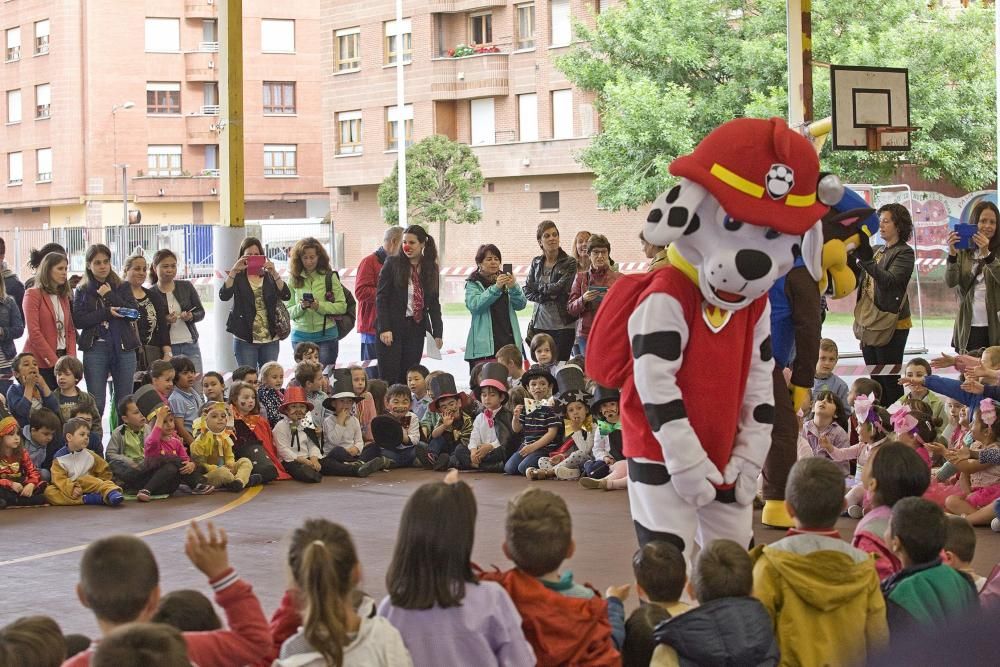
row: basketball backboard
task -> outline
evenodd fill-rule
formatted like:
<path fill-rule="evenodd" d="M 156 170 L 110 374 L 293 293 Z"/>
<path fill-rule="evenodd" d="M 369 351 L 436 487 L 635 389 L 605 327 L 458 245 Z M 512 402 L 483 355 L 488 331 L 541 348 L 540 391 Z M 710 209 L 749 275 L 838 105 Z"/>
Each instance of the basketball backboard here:
<path fill-rule="evenodd" d="M 831 65 L 831 92 L 834 150 L 873 150 L 870 143 L 871 129 L 886 128 L 910 128 L 908 70 L 904 68 L 886 68 Z M 910 136 L 908 131 L 877 131 L 877 150 L 910 151 Z"/>

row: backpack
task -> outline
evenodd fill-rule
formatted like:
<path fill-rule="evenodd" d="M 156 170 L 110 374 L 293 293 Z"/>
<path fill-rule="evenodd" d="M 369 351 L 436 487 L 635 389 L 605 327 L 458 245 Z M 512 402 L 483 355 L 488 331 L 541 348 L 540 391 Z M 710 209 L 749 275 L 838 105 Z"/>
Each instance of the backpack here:
<path fill-rule="evenodd" d="M 338 340 L 345 338 L 355 327 L 357 316 L 357 303 L 355 298 L 351 291 L 341 284 L 347 306 L 346 312 L 342 315 L 324 316 L 324 334 L 326 329 L 326 318 L 331 316 L 334 320 L 338 329 Z M 325 300 L 332 302 L 335 300 L 332 290 L 332 280 L 335 275 L 340 283 L 340 277 L 338 272 L 333 271 L 326 274 L 326 289 Z"/>

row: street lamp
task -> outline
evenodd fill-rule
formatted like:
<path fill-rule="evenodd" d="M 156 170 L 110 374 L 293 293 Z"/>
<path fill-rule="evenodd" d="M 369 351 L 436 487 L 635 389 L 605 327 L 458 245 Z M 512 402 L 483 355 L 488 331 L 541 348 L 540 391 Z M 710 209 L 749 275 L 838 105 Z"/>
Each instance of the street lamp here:
<path fill-rule="evenodd" d="M 115 169 L 122 167 L 123 207 L 123 217 L 120 242 L 122 247 L 120 251 L 123 261 L 126 255 L 126 240 L 129 217 L 128 213 L 127 190 L 127 164 L 118 164 L 117 159 L 117 136 L 116 119 L 118 111 L 131 109 L 136 105 L 131 101 L 126 101 L 122 103 L 113 105 L 111 110 L 113 121 L 113 165 Z"/>

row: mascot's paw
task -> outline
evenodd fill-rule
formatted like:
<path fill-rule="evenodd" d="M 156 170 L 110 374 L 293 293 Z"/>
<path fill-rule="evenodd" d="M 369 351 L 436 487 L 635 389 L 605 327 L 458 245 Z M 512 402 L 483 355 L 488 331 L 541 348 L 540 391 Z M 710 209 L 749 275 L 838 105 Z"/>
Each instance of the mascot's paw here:
<path fill-rule="evenodd" d="M 698 464 L 679 473 L 671 473 L 671 481 L 677 493 L 683 500 L 696 507 L 702 507 L 714 501 L 716 497 L 716 484 L 723 484 L 723 476 L 711 462 L 706 457 Z"/>
<path fill-rule="evenodd" d="M 859 240 L 858 247 L 854 249 L 853 254 L 859 261 L 864 262 L 872 261 L 874 258 L 874 252 L 870 244 L 868 235 L 862 230 L 857 236 Z"/>
<path fill-rule="evenodd" d="M 787 529 L 794 526 L 794 522 L 787 512 L 784 501 L 780 500 L 766 500 L 764 506 L 761 521 L 763 525 L 771 528 L 780 529 Z"/>
<path fill-rule="evenodd" d="M 735 454 L 726 467 L 723 477 L 726 484 L 733 484 L 736 502 L 741 505 L 747 505 L 751 503 L 756 495 L 757 487 L 757 480 L 762 469 L 753 462 Z"/>
<path fill-rule="evenodd" d="M 803 409 L 806 404 L 809 400 L 811 395 L 811 388 L 802 387 L 795 385 L 790 385 L 789 388 L 794 410 L 796 414 Z"/>

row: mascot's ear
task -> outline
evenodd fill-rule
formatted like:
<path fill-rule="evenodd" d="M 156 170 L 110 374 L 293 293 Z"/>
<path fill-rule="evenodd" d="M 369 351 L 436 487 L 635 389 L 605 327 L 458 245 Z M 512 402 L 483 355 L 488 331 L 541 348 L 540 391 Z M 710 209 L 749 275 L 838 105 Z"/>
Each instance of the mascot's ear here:
<path fill-rule="evenodd" d="M 702 224 L 714 224 L 709 220 L 701 221 L 697 211 L 705 199 L 710 196 L 707 190 L 698 184 L 687 179 L 682 179 L 679 183 L 657 198 L 649 212 L 643 230 L 643 236 L 648 243 L 665 247 L 682 236 L 695 233 Z"/>
<path fill-rule="evenodd" d="M 811 277 L 818 283 L 824 283 L 825 273 L 822 264 L 823 246 L 824 242 L 822 225 L 822 221 L 818 221 L 803 235 L 802 255 L 805 266 Z"/>

